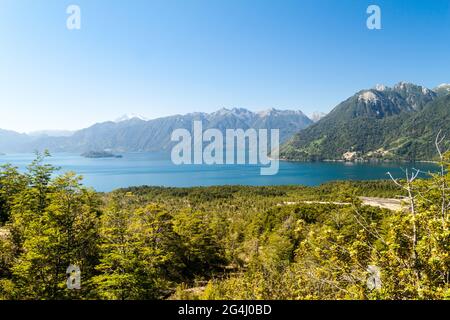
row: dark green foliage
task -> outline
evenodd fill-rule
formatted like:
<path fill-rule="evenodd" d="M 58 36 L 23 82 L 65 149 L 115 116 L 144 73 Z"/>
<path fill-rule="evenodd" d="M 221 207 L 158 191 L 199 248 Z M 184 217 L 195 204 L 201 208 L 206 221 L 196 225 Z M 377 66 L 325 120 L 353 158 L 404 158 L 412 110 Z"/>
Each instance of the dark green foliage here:
<path fill-rule="evenodd" d="M 81 178 L 72 173 L 54 177 L 52 167 L 44 164 L 45 157 L 39 155 L 24 175 L 7 166 L 0 171 L 0 197 L 5 223 L 0 229 L 0 299 L 163 299 L 167 298 L 252 299 L 398 299 L 410 298 L 441 299 L 450 297 L 448 277 L 450 271 L 448 217 L 446 209 L 441 210 L 443 196 L 446 208 L 450 200 L 445 187 L 450 183 L 450 176 L 433 175 L 429 180 L 418 180 L 413 184 L 417 197 L 415 216 L 406 211 L 396 212 L 362 205 L 360 196 L 394 197 L 406 195 L 402 181 L 397 185 L 389 181 L 359 181 L 334 182 L 315 187 L 295 186 L 275 186 L 259 187 L 237 186 L 186 188 L 140 187 L 117 190 L 107 194 L 99 194 L 82 186 Z M 82 286 L 80 290 L 67 290 L 65 270 L 70 263 L 80 266 L 82 273 Z M 370 265 L 380 267 L 383 284 L 381 291 L 367 288 L 367 269 Z M 417 240 L 412 242 L 413 223 L 419 223 Z"/>
<path fill-rule="evenodd" d="M 23 191 L 27 184 L 27 179 L 17 171 L 17 169 L 9 165 L 0 167 L 0 226 L 5 222 L 9 220 L 14 199 L 16 195 Z"/>

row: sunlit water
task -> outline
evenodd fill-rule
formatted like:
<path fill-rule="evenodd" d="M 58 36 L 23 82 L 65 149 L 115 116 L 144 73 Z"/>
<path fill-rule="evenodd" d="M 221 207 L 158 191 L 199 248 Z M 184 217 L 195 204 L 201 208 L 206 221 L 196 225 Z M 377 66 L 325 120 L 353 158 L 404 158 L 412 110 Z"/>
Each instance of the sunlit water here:
<path fill-rule="evenodd" d="M 84 158 L 76 154 L 62 154 L 54 154 L 47 162 L 61 168 L 60 172 L 73 171 L 83 176 L 85 185 L 93 187 L 99 191 L 109 191 L 123 187 L 144 185 L 181 187 L 223 185 L 305 185 L 314 186 L 328 181 L 341 180 L 359 180 L 386 179 L 388 170 L 396 177 L 404 176 L 402 169 L 410 168 L 416 168 L 426 172 L 436 170 L 436 166 L 429 163 L 338 163 L 332 162 L 312 163 L 280 162 L 280 169 L 278 174 L 274 176 L 260 176 L 260 166 L 244 165 L 185 165 L 177 166 L 172 163 L 169 155 L 160 153 L 135 153 L 123 154 L 123 158 L 112 158 L 92 159 Z M 22 170 L 34 159 L 34 154 L 12 154 L 0 156 L 0 164 L 10 163 Z"/>

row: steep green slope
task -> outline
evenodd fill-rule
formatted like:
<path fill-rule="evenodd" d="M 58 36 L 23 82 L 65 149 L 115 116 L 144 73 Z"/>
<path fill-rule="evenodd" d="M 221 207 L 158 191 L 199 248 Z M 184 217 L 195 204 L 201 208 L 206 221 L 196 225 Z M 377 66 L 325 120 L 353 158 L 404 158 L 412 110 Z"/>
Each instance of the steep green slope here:
<path fill-rule="evenodd" d="M 402 123 L 398 130 L 394 130 L 387 138 L 386 144 L 398 158 L 410 160 L 427 160 L 434 159 L 437 155 L 434 143 L 436 136 L 440 130 L 446 137 L 450 137 L 450 94 L 439 98 L 428 105 L 421 111 L 412 115 Z M 449 147 L 448 139 L 443 142 L 443 148 Z"/>
<path fill-rule="evenodd" d="M 307 161 L 316 160 L 337 160 L 350 156 L 354 158 L 374 159 L 430 160 L 436 155 L 433 145 L 434 138 L 440 129 L 450 133 L 450 107 L 449 96 L 444 95 L 438 96 L 434 91 L 411 84 L 401 83 L 392 88 L 383 87 L 378 89 L 363 90 L 340 104 L 323 119 L 298 133 L 281 148 L 281 159 Z"/>

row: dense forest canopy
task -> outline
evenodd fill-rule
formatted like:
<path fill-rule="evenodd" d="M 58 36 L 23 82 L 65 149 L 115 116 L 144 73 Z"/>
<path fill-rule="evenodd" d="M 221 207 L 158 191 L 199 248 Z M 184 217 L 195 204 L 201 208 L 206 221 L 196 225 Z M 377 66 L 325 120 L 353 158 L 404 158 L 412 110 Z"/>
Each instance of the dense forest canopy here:
<path fill-rule="evenodd" d="M 46 154 L 39 154 L 25 174 L 10 165 L 0 168 L 0 299 L 311 299 L 450 299 L 450 238 L 448 209 L 450 202 L 448 187 L 450 175 L 445 172 L 449 157 L 442 156 L 443 171 L 426 179 L 417 179 L 413 173 L 399 181 L 335 182 L 315 187 L 294 186 L 262 187 L 231 186 L 187 188 L 139 187 L 118 190 L 103 195 L 83 186 L 81 177 L 73 173 L 55 175 L 55 168 L 45 163 Z M 405 210 L 393 211 L 363 205 L 358 196 L 405 197 Z M 81 269 L 81 286 L 79 290 L 68 290 L 66 270 L 72 264 Z M 376 285 L 368 285 L 375 278 Z"/>

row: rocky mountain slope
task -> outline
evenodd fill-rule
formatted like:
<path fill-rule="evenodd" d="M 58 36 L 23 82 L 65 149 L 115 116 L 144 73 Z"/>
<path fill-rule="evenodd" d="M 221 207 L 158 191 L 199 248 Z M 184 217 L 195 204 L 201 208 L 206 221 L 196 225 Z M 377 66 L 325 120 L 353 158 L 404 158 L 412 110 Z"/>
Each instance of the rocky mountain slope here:
<path fill-rule="evenodd" d="M 298 133 L 281 148 L 281 158 L 289 160 L 341 160 L 368 159 L 429 160 L 435 157 L 433 138 L 439 130 L 450 133 L 450 104 L 447 87 L 441 86 L 436 90 L 431 90 L 422 86 L 409 83 L 401 82 L 393 87 L 377 86 L 372 89 L 362 90 L 338 105 L 326 116 L 316 123 Z"/>

